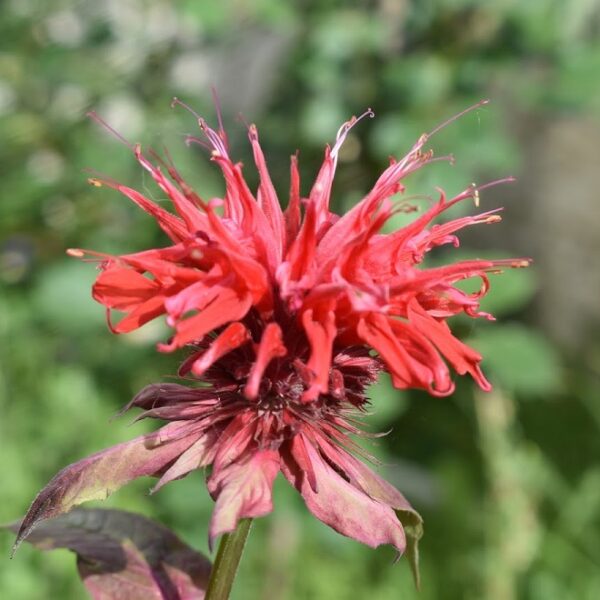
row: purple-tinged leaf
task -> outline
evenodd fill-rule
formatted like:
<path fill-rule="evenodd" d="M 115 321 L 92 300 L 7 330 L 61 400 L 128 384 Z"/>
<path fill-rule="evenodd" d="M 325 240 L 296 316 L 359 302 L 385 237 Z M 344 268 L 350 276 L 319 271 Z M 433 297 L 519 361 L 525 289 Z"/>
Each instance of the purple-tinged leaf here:
<path fill-rule="evenodd" d="M 41 523 L 28 537 L 27 541 L 44 551 L 63 547 L 77 554 L 77 567 L 83 582 L 94 600 L 202 600 L 205 596 L 211 568 L 210 562 L 202 555 L 184 543 L 172 532 L 160 524 L 140 515 L 117 510 L 79 508 L 59 517 Z M 16 531 L 20 525 L 16 523 L 10 527 Z"/>
<path fill-rule="evenodd" d="M 102 500 L 127 483 L 142 476 L 158 476 L 198 438 L 198 432 L 190 427 L 188 422 L 172 422 L 156 432 L 142 436 L 99 452 L 66 467 L 57 474 L 36 497 L 23 520 L 15 542 L 13 553 L 21 542 L 40 521 L 61 515 L 77 505 L 90 500 Z"/>

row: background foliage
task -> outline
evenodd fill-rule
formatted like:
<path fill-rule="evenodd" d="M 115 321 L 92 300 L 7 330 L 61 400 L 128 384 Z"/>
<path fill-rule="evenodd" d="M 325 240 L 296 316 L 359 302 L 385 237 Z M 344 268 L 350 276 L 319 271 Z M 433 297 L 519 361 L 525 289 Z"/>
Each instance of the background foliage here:
<path fill-rule="evenodd" d="M 132 140 L 168 146 L 183 171 L 206 197 L 220 192 L 220 178 L 201 151 L 184 148 L 183 135 L 194 130 L 193 117 L 168 107 L 173 94 L 182 97 L 204 115 L 213 115 L 209 89 L 214 83 L 220 92 L 235 155 L 250 164 L 244 128 L 236 113 L 257 122 L 278 190 L 286 191 L 289 155 L 299 148 L 305 187 L 316 171 L 324 147 L 344 120 L 371 105 L 378 118 L 361 124 L 346 141 L 335 192 L 336 208 L 344 211 L 361 197 L 391 154 L 402 155 L 419 134 L 485 96 L 500 102 L 458 121 L 438 135 L 432 146 L 457 158 L 455 167 L 440 163 L 410 181 L 410 192 L 430 194 L 435 184 L 453 193 L 472 182 L 518 172 L 525 159 L 512 126 L 514 114 L 599 115 L 600 11 L 598 0 L 561 1 L 389 0 L 350 3 L 333 0 L 219 2 L 7 0 L 0 5 L 0 164 L 2 179 L 0 210 L 0 467 L 2 474 L 0 522 L 21 517 L 37 490 L 62 466 L 94 451 L 136 435 L 150 426 L 109 419 L 140 387 L 175 372 L 178 357 L 157 355 L 153 345 L 165 332 L 153 325 L 119 339 L 106 332 L 103 310 L 88 297 L 96 269 L 64 256 L 67 246 L 125 253 L 163 242 L 150 220 L 110 190 L 88 187 L 83 169 L 92 167 L 160 199 L 125 149 L 83 117 L 91 107 Z M 497 386 L 493 395 L 476 394 L 470 381 L 461 382 L 453 398 L 439 400 L 422 393 L 398 393 L 384 380 L 373 389 L 373 429 L 392 431 L 374 449 L 384 462 L 383 470 L 425 516 L 426 534 L 422 544 L 423 590 L 419 598 L 578 599 L 600 598 L 600 407 L 597 350 L 561 352 L 534 317 L 540 275 L 534 270 L 510 272 L 497 279 L 487 306 L 501 322 L 455 324 L 486 355 L 485 367 Z M 275 514 L 257 523 L 235 593 L 239 599 L 366 598 L 415 598 L 407 564 L 394 565 L 390 549 L 369 550 L 332 532 L 310 517 L 296 494 L 278 480 Z M 160 519 L 196 548 L 206 549 L 207 521 L 212 507 L 199 472 L 149 498 L 147 481 L 129 486 L 105 502 Z M 9 564 L 10 536 L 0 538 L 0 589 L 6 598 L 82 598 L 72 556 L 65 551 L 43 554 L 25 545 Z M 499 251 L 481 238 L 468 238 L 464 253 L 504 255 L 512 234 L 505 225 Z"/>

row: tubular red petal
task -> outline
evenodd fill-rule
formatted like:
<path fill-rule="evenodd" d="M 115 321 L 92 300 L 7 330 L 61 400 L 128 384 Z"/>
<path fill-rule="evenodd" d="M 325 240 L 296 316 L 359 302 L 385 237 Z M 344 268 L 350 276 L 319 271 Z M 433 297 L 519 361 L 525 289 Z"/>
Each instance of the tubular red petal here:
<path fill-rule="evenodd" d="M 108 307 L 119 310 L 128 310 L 151 298 L 155 294 L 160 293 L 161 287 L 158 283 L 147 278 L 132 269 L 115 267 L 107 269 L 100 274 L 93 287 L 92 296 L 100 303 Z"/>
<path fill-rule="evenodd" d="M 460 375 L 469 373 L 482 389 L 486 391 L 492 390 L 489 382 L 484 376 L 479 366 L 482 359 L 481 355 L 454 337 L 446 324 L 433 318 L 421 307 L 417 301 L 413 299 L 408 306 L 408 314 L 409 320 L 415 327 L 419 331 L 429 338 L 452 365 Z"/>
<path fill-rule="evenodd" d="M 270 361 L 277 357 L 285 356 L 287 350 L 283 342 L 281 329 L 277 323 L 272 322 L 267 324 L 265 328 L 257 349 L 256 358 L 252 366 L 244 391 L 245 395 L 248 399 L 255 400 L 258 394 L 260 382 L 263 374 Z"/>
<path fill-rule="evenodd" d="M 211 344 L 209 348 L 193 364 L 191 370 L 197 377 L 203 375 L 208 368 L 226 354 L 241 346 L 251 339 L 249 333 L 243 324 L 239 322 L 234 322 L 229 325 Z"/>
<path fill-rule="evenodd" d="M 164 296 L 155 296 L 140 304 L 126 316 L 117 324 L 112 327 L 113 332 L 119 334 L 131 332 L 159 316 L 165 313 Z"/>
<path fill-rule="evenodd" d="M 302 323 L 310 345 L 311 353 L 307 365 L 313 375 L 310 387 L 303 396 L 303 400 L 307 402 L 315 400 L 319 393 L 326 393 L 328 390 L 329 374 L 331 366 L 333 344 L 337 331 L 335 324 L 335 314 L 333 310 L 324 310 L 321 318 L 316 318 L 313 309 L 308 309 L 302 315 Z"/>
<path fill-rule="evenodd" d="M 202 339 L 206 334 L 231 321 L 236 321 L 242 319 L 248 311 L 251 305 L 251 297 L 247 294 L 239 294 L 233 290 L 224 287 L 217 295 L 211 303 L 198 314 L 180 321 L 176 325 L 176 334 L 171 343 L 158 345 L 161 351 L 171 351 L 192 342 Z"/>
<path fill-rule="evenodd" d="M 406 346 L 395 335 L 391 324 L 393 320 L 383 315 L 372 313 L 360 320 L 357 330 L 359 335 L 364 341 L 377 350 L 386 364 L 391 375 L 394 386 L 400 389 L 406 389 L 412 387 L 427 389 L 431 393 L 435 395 L 447 395 L 452 392 L 453 388 L 448 378 L 439 372 L 439 363 L 437 363 L 435 372 L 432 372 L 431 363 L 419 362 L 419 353 L 415 356 L 409 352 L 410 346 Z"/>

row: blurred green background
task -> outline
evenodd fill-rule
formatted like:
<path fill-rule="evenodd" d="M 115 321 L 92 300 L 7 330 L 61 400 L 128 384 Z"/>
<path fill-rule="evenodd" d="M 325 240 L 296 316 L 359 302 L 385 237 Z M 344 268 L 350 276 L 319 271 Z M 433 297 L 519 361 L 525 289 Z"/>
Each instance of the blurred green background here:
<path fill-rule="evenodd" d="M 65 257 L 65 247 L 80 247 L 113 252 L 130 252 L 164 242 L 150 218 L 110 190 L 87 186 L 85 169 L 91 167 L 160 199 L 127 150 L 84 117 L 92 107 L 129 139 L 169 148 L 180 168 L 205 197 L 222 190 L 218 172 L 199 148 L 186 149 L 182 140 L 196 125 L 190 115 L 168 105 L 175 94 L 212 119 L 211 84 L 219 90 L 234 155 L 248 164 L 247 178 L 256 183 L 240 111 L 248 121 L 257 123 L 275 182 L 285 199 L 289 155 L 299 148 L 304 193 L 318 167 L 324 146 L 348 117 L 371 106 L 378 117 L 356 127 L 345 144 L 334 192 L 336 209 L 347 210 L 369 187 L 392 153 L 400 157 L 420 134 L 484 97 L 494 102 L 444 129 L 431 143 L 439 154 L 454 153 L 456 165 L 438 163 L 410 180 L 410 192 L 430 194 L 436 184 L 454 193 L 470 184 L 513 174 L 520 182 L 483 193 L 483 207 L 506 206 L 504 223 L 467 232 L 460 255 L 534 256 L 536 267 L 496 277 L 486 307 L 499 317 L 497 324 L 457 320 L 456 329 L 485 354 L 484 367 L 496 385 L 494 394 L 477 394 L 471 381 L 461 381 L 453 398 L 435 399 L 423 393 L 397 393 L 384 380 L 373 389 L 373 429 L 391 431 L 373 450 L 384 462 L 383 473 L 405 493 L 425 518 L 426 532 L 422 544 L 422 593 L 416 595 L 406 563 L 394 564 L 390 548 L 369 549 L 335 534 L 310 517 L 298 496 L 279 480 L 274 514 L 257 522 L 234 593 L 236 599 L 490 599 L 575 600 L 600 598 L 600 346 L 597 341 L 600 319 L 600 210 L 598 202 L 600 147 L 600 2 L 596 0 L 495 0 L 279 1 L 3 0 L 0 6 L 0 432 L 0 523 L 21 517 L 36 492 L 63 466 L 92 452 L 150 429 L 152 424 L 108 420 L 140 387 L 174 373 L 180 357 L 155 353 L 154 343 L 166 335 L 159 324 L 119 338 L 106 331 L 103 309 L 89 298 L 96 268 Z M 28 600 L 84 598 L 71 554 L 63 550 L 44 554 L 24 544 L 13 561 L 7 560 L 13 537 L 0 534 L 0 596 Z M 207 521 L 212 507 L 199 472 L 148 498 L 149 480 L 128 486 L 103 504 L 133 510 L 160 519 L 196 548 L 206 551 Z"/>

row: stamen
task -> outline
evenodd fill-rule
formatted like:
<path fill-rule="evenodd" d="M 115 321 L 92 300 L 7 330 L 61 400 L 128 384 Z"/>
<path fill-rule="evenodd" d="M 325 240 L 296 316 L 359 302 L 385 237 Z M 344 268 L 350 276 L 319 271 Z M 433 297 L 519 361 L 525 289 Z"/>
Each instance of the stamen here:
<path fill-rule="evenodd" d="M 204 119 L 199 119 L 198 123 L 202 131 L 218 154 L 228 159 L 228 154 L 227 149 L 222 139 L 216 131 L 209 127 Z"/>
<path fill-rule="evenodd" d="M 219 131 L 224 134 L 225 130 L 223 125 L 221 105 L 215 86 L 211 86 L 211 92 L 216 111 L 218 124 L 219 126 Z"/>
<path fill-rule="evenodd" d="M 134 146 L 125 138 L 120 134 L 100 117 L 95 111 L 91 111 L 87 113 L 87 116 L 97 123 L 131 150 L 134 151 Z"/>
<path fill-rule="evenodd" d="M 205 120 L 189 106 L 176 97 L 171 101 L 171 107 L 174 107 L 178 105 L 189 111 L 195 117 L 200 128 L 208 140 L 210 145 L 208 148 L 212 147 L 217 154 L 228 158 L 227 145 L 226 137 L 223 130 L 217 132 L 208 126 Z M 186 136 L 185 142 L 188 146 L 190 142 L 204 144 L 192 136 Z M 219 123 L 221 127 L 221 118 L 219 115 Z M 220 107 L 218 110 L 220 115 Z"/>
<path fill-rule="evenodd" d="M 106 253 L 98 252 L 90 250 L 86 250 L 77 248 L 70 248 L 66 250 L 66 255 L 77 258 L 82 259 L 82 258 L 89 262 L 92 262 L 100 260 L 104 261 L 107 260 L 119 261 L 118 257 Z M 87 256 L 88 258 L 84 258 Z"/>
<path fill-rule="evenodd" d="M 171 104 L 171 108 L 175 108 L 176 106 L 180 106 L 182 107 L 189 112 L 195 117 L 197 121 L 200 121 L 201 119 L 200 115 L 195 111 L 188 105 L 175 96 L 172 100 Z"/>
<path fill-rule="evenodd" d="M 118 189 L 121 184 L 117 181 L 110 177 L 94 169 L 90 168 L 84 168 L 83 172 L 92 175 L 87 180 L 90 185 L 97 187 L 101 187 L 105 185 L 113 188 Z"/>
<path fill-rule="evenodd" d="M 366 117 L 374 118 L 375 114 L 371 108 L 369 108 L 358 117 L 354 116 L 340 127 L 336 135 L 336 141 L 330 153 L 334 160 L 337 160 L 337 155 L 349 132 L 357 123 Z"/>
<path fill-rule="evenodd" d="M 186 136 L 184 142 L 188 147 L 192 144 L 197 144 L 208 150 L 212 150 L 210 144 L 199 138 L 190 134 Z"/>
<path fill-rule="evenodd" d="M 482 185 L 477 186 L 478 193 L 483 190 L 500 184 L 507 183 L 511 183 L 516 181 L 516 178 L 512 176 L 507 177 L 503 178 L 486 183 Z"/>
<path fill-rule="evenodd" d="M 430 133 L 426 134 L 427 138 L 429 138 L 437 133 L 442 129 L 449 125 L 458 119 L 472 111 L 489 104 L 490 100 L 488 99 L 484 99 L 475 104 L 459 113 L 448 119 L 444 122 L 433 129 Z"/>
<path fill-rule="evenodd" d="M 431 154 L 427 153 L 422 154 L 422 156 L 428 163 L 441 162 L 448 162 L 453 167 L 455 163 L 455 157 L 451 154 L 438 157 L 433 157 L 433 153 L 430 150 Z"/>
<path fill-rule="evenodd" d="M 479 191 L 477 188 L 475 183 L 472 183 L 473 189 L 473 196 L 474 206 L 478 208 L 480 204 L 480 200 Z"/>

